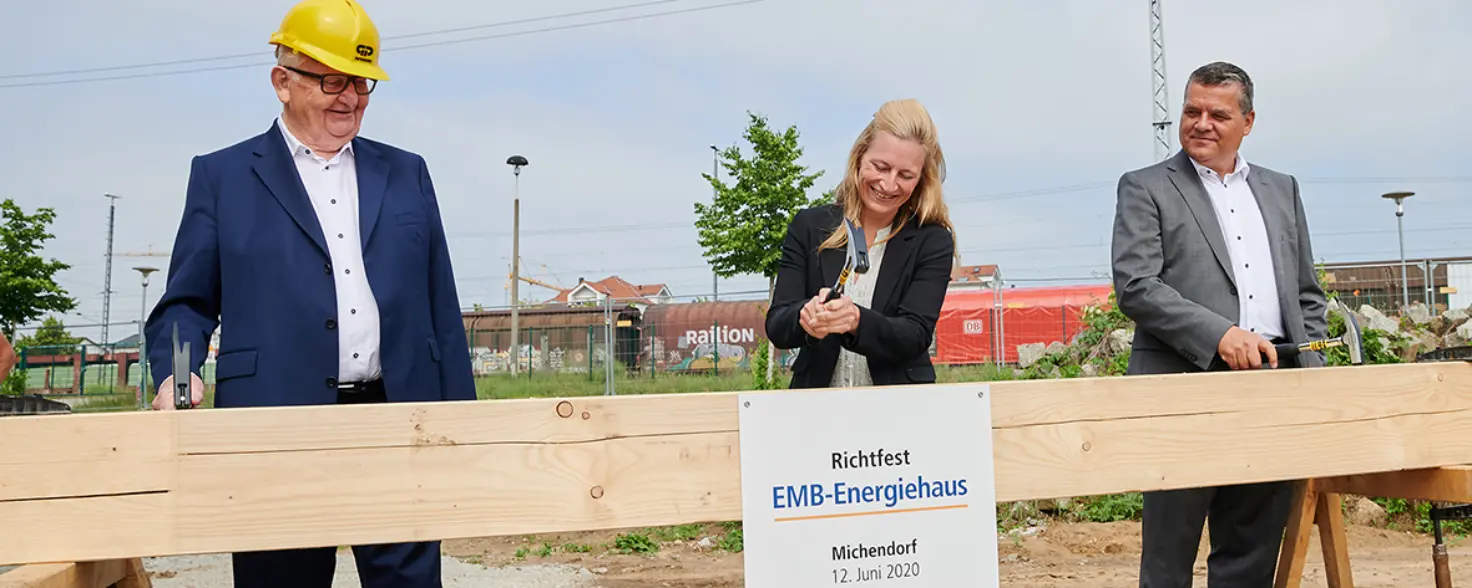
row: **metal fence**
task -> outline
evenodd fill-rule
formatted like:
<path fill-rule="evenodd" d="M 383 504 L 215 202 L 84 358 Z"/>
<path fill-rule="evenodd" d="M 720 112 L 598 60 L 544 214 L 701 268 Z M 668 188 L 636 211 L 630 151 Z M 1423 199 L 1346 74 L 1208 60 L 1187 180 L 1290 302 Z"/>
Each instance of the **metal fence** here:
<path fill-rule="evenodd" d="M 699 376 L 751 377 L 754 367 L 769 364 L 775 381 L 790 373 L 797 350 L 769 350 L 765 335 L 766 291 L 677 296 L 662 292 L 645 295 L 608 296 L 589 288 L 573 299 L 550 303 L 466 309 L 462 317 L 475 376 L 494 383 L 499 378 L 575 377 L 594 382 L 609 394 L 615 393 L 618 380 Z M 1018 365 L 1025 355 L 1054 344 L 1070 344 L 1087 326 L 1088 308 L 1109 306 L 1109 283 L 1050 287 L 1006 287 L 996 290 L 961 284 L 949 292 L 928 351 L 935 365 Z M 1441 313 L 1448 309 L 1472 307 L 1472 257 L 1408 261 L 1403 282 L 1399 262 L 1323 266 L 1323 285 L 1354 309 L 1366 304 L 1393 316 L 1401 313 L 1403 297 L 1409 295 L 1415 312 Z M 53 395 L 135 392 L 146 375 L 138 363 L 136 334 L 106 346 L 87 340 L 75 346 L 17 348 L 21 362 L 12 378 L 23 380 L 25 392 Z M 212 342 L 202 375 L 207 384 L 213 384 L 213 351 L 218 342 Z M 136 333 L 137 322 L 114 324 L 114 332 Z M 86 328 L 65 327 L 73 337 L 91 337 Z M 157 383 L 149 381 L 143 387 L 151 391 Z"/>
<path fill-rule="evenodd" d="M 45 394 L 67 394 L 110 393 L 137 388 L 141 370 L 137 369 L 137 348 L 116 349 L 88 344 L 65 346 L 28 346 L 17 349 L 18 361 L 14 377 L 24 377 L 27 391 Z"/>
<path fill-rule="evenodd" d="M 1338 294 L 1339 298 L 1352 308 L 1368 305 L 1386 314 L 1400 314 L 1409 306 L 1422 306 L 1433 315 L 1451 309 L 1467 310 L 1472 304 L 1472 258 L 1455 258 L 1407 259 L 1403 269 L 1400 261 L 1391 261 L 1355 264 L 1326 264 L 1323 268 L 1323 288 Z"/>
<path fill-rule="evenodd" d="M 765 291 L 732 295 L 712 296 L 597 298 L 585 302 L 527 305 L 517 308 L 517 352 L 513 351 L 510 307 L 480 308 L 464 315 L 475 371 L 478 376 L 534 377 L 538 374 L 587 374 L 589 380 L 672 375 L 750 374 L 756 362 L 771 363 L 773 375 L 789 372 L 798 352 L 767 347 L 765 322 L 768 305 Z M 1109 305 L 1109 285 L 1095 285 L 993 290 L 967 288 L 950 291 L 928 349 L 934 363 L 952 365 L 1017 364 L 1019 345 L 1069 343 L 1085 328 L 1085 309 Z"/>
<path fill-rule="evenodd" d="M 479 307 L 462 312 L 473 373 L 479 378 L 577 377 L 602 384 L 606 393 L 615 393 L 617 380 L 689 376 L 751 376 L 754 369 L 769 364 L 774 381 L 789 374 L 798 351 L 769 348 L 765 334 L 767 292 L 742 292 L 708 296 L 650 296 L 618 298 L 603 296 L 567 303 L 533 304 L 511 307 Z M 1068 343 L 1084 328 L 1083 313 L 1087 305 L 1107 303 L 1107 285 L 1045 290 L 1040 299 L 1036 289 L 951 292 L 928 348 L 934 363 L 954 365 L 1017 363 L 1019 345 Z M 136 393 L 147 365 L 140 367 L 135 337 L 132 343 L 100 345 L 88 341 L 69 347 L 19 347 L 20 364 L 15 375 L 24 381 L 26 392 L 50 395 Z M 214 384 L 213 342 L 201 375 L 207 385 Z M 149 379 L 143 388 L 151 392 L 157 385 Z"/>
<path fill-rule="evenodd" d="M 623 376 L 655 377 L 659 374 L 712 374 L 750 372 L 751 362 L 765 342 L 765 292 L 701 296 L 652 296 L 619 298 L 604 296 L 565 303 L 518 306 L 514 319 L 511 307 L 481 308 L 464 313 L 464 321 L 475 373 L 480 376 L 501 375 L 534 376 L 539 373 L 560 374 L 587 374 L 590 379 Z M 790 365 L 796 353 L 780 350 L 776 357 L 778 367 Z M 513 321 L 516 325 L 513 344 Z"/>

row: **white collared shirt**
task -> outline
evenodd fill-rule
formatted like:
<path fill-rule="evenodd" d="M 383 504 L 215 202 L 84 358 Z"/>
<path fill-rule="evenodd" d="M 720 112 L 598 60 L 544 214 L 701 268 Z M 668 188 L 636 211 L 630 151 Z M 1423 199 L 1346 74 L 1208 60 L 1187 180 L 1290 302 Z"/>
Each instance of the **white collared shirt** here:
<path fill-rule="evenodd" d="M 1232 270 L 1236 280 L 1239 302 L 1239 327 L 1258 334 L 1268 339 L 1282 337 L 1285 332 L 1267 231 L 1260 208 L 1248 181 L 1251 168 L 1239 154 L 1236 169 L 1224 178 L 1214 171 L 1192 160 L 1211 201 L 1228 250 Z"/>
<path fill-rule="evenodd" d="M 338 380 L 344 383 L 368 381 L 381 376 L 379 309 L 366 277 L 359 227 L 359 206 L 355 157 L 351 141 L 330 159 L 322 158 L 298 140 L 278 116 L 277 121 L 320 224 L 328 249 L 334 274 L 337 307 L 336 326 L 339 342 Z"/>

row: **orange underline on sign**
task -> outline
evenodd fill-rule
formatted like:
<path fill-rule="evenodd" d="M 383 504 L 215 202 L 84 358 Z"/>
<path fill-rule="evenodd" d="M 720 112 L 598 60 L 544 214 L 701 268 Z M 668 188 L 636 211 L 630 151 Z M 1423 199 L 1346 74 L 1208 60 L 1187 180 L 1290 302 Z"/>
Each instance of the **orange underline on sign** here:
<path fill-rule="evenodd" d="M 794 517 L 783 517 L 775 518 L 773 522 L 787 522 L 824 519 L 859 517 L 893 514 L 960 509 L 967 508 L 967 504 L 954 505 L 885 510 L 835 514 Z"/>

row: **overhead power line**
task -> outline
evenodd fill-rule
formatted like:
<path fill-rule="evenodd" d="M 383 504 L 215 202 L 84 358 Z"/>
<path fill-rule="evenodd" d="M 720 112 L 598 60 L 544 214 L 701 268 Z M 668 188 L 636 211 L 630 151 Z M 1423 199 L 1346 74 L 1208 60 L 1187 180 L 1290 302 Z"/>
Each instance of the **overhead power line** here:
<path fill-rule="evenodd" d="M 1329 178 L 1307 178 L 1301 181 L 1305 183 L 1347 183 L 1351 184 L 1374 183 L 1392 183 L 1407 182 L 1430 183 L 1455 183 L 1472 182 L 1472 176 L 1417 177 L 1413 176 L 1403 176 L 1401 177 L 1351 177 Z"/>
<path fill-rule="evenodd" d="M 605 19 L 488 35 L 482 35 L 407 45 L 384 47 L 383 51 L 401 51 L 531 35 L 707 11 L 759 3 L 767 0 L 738 0 L 724 3 Z M 0 88 L 34 87 L 146 78 L 268 66 L 275 64 L 273 60 L 240 64 L 212 66 L 177 70 L 60 80 L 23 82 L 0 85 Z M 566 18 L 680 1 L 676 0 L 655 0 L 649 2 L 576 12 L 409 34 L 386 38 L 409 38 L 444 34 Z M 0 79 L 15 79 L 45 77 L 82 73 L 94 73 L 237 59 L 262 55 L 258 52 L 139 64 L 24 74 L 0 75 Z"/>
<path fill-rule="evenodd" d="M 497 22 L 486 24 L 397 35 L 384 36 L 383 40 L 403 39 L 516 25 L 624 10 L 681 1 L 682 0 L 653 0 L 653 1 L 529 18 Z M 125 70 L 230 60 L 251 57 L 260 57 L 261 51 L 254 52 L 135 64 L 20 74 L 12 74 L 0 75 L 0 79 L 13 79 L 67 75 Z"/>

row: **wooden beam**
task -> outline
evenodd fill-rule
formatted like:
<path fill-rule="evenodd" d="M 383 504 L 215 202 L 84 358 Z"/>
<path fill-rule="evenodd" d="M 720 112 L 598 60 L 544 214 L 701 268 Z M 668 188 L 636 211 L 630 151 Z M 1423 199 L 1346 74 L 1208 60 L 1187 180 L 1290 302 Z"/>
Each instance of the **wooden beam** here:
<path fill-rule="evenodd" d="M 1396 498 L 1463 503 L 1472 502 L 1472 467 L 1464 465 L 1444 467 L 1324 478 L 1316 481 L 1317 486 L 1335 492 L 1377 498 Z"/>
<path fill-rule="evenodd" d="M 128 573 L 128 562 L 117 560 L 96 562 L 35 564 L 20 567 L 0 575 L 0 588 L 107 588 L 123 580 Z"/>
<path fill-rule="evenodd" d="M 0 454 L 6 477 L 0 520 L 28 532 L 0 534 L 0 564 L 104 559 L 379 542 L 590 530 L 741 519 L 737 393 L 642 396 L 14 417 L 0 421 L 0 446 L 66 448 L 54 456 Z M 1472 463 L 1472 439 L 1460 433 L 1472 413 L 1472 364 L 1441 363 L 991 383 L 997 496 L 1004 501 L 1333 476 Z M 907 393 L 924 394 L 928 387 L 906 387 Z M 83 475 L 89 468 L 118 475 Z"/>

